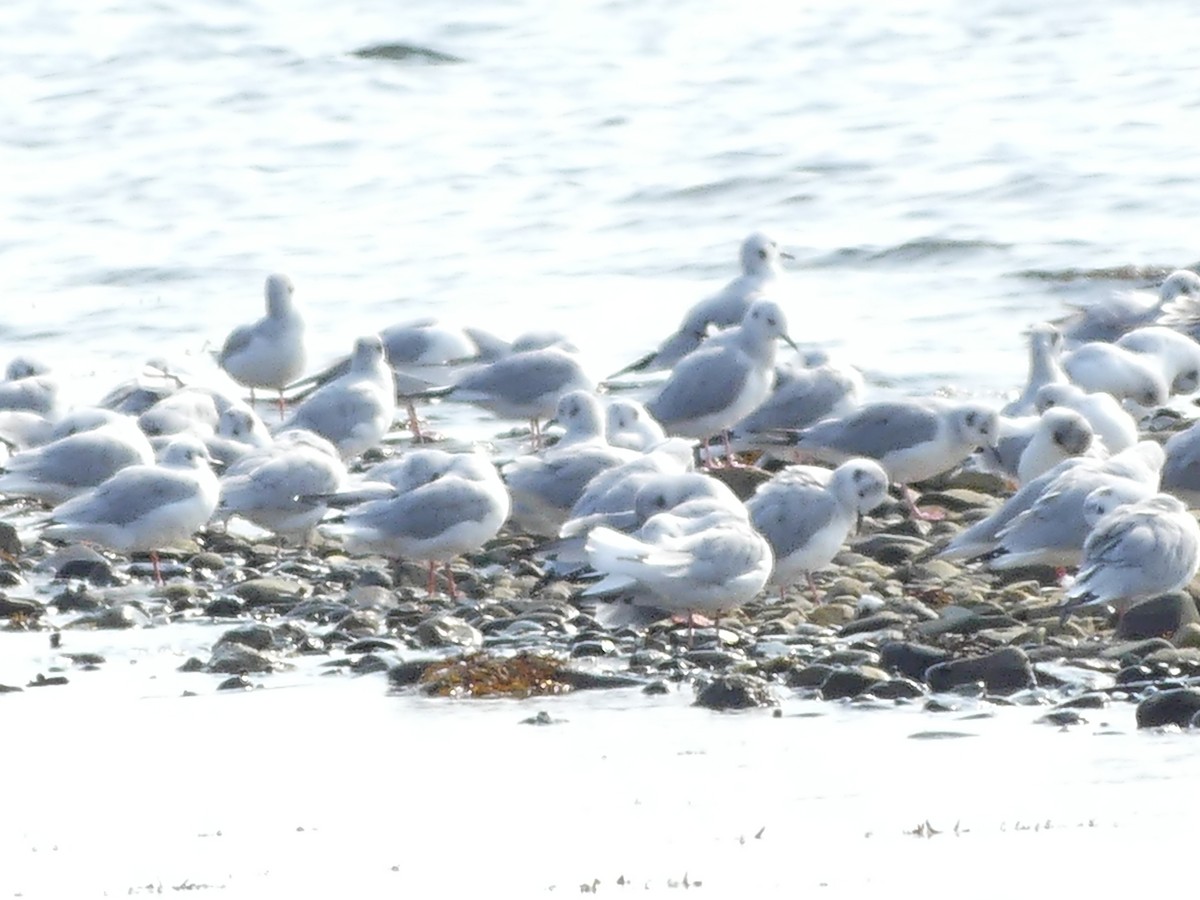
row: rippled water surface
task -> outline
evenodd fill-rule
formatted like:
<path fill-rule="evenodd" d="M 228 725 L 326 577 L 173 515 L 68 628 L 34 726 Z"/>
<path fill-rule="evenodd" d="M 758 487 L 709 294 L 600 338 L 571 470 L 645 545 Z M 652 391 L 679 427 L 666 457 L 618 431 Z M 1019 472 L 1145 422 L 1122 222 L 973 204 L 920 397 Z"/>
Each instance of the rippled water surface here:
<path fill-rule="evenodd" d="M 211 372 L 206 350 L 261 310 L 261 282 L 271 270 L 290 273 L 311 326 L 313 365 L 344 352 L 355 335 L 425 314 L 506 334 L 549 325 L 570 333 L 602 375 L 652 346 L 689 305 L 734 275 L 735 248 L 748 231 L 763 227 L 795 253 L 784 296 L 796 339 L 829 346 L 894 391 L 952 390 L 992 397 L 1023 378 L 1022 327 L 1114 289 L 1150 285 L 1166 269 L 1195 263 L 1199 58 L 1189 49 L 1197 17 L 1193 2 L 821 2 L 797 4 L 609 0 L 476 2 L 11 0 L 1 4 L 0 277 L 4 353 L 32 353 L 75 377 L 73 396 L 90 402 L 153 355 Z M 1065 881 L 1110 886 L 1137 871 L 1091 863 L 1121 858 L 1128 839 L 1179 844 L 1186 787 L 1162 779 L 1193 769 L 1188 737 L 1135 735 L 1130 707 L 1069 736 L 1029 723 L 1025 710 L 976 723 L 792 705 L 783 719 L 724 717 L 634 695 L 552 706 L 569 722 L 546 730 L 518 727 L 525 705 L 468 707 L 384 697 L 382 680 L 301 679 L 306 687 L 217 696 L 179 700 L 178 652 L 213 635 L 154 631 L 96 638 L 98 650 L 129 665 L 132 688 L 79 676 L 68 690 L 8 696 L 0 893 L 55 896 L 199 888 L 249 896 L 353 884 L 380 896 L 398 885 L 520 885 L 530 895 L 629 876 L 673 897 L 684 875 L 707 880 L 713 896 L 824 887 L 841 895 L 922 883 L 959 892 L 983 871 L 1018 888 L 1036 876 L 1008 862 L 1051 849 L 1084 867 L 1053 870 Z M 13 646 L 4 666 L 15 684 L 41 665 L 41 649 Z M 458 876 L 434 860 L 468 850 L 484 862 Z M 103 824 L 120 807 L 148 812 L 123 832 Z M 910 734 L 931 729 L 971 732 L 967 740 L 915 741 Z M 927 818 L 943 834 L 926 840 L 906 833 Z M 297 859 L 330 863 L 310 874 Z"/>
<path fill-rule="evenodd" d="M 768 229 L 797 254 L 786 295 L 796 337 L 827 344 L 901 390 L 953 389 L 986 394 L 1010 388 L 1023 376 L 1022 326 L 1062 310 L 1062 301 L 1152 281 L 1158 269 L 1193 263 L 1197 61 L 1176 45 L 1196 22 L 1191 3 L 819 3 L 758 7 L 716 2 L 445 3 L 317 2 L 242 0 L 197 4 L 12 0 L 0 9 L 7 125 L 0 139 L 5 214 L 0 239 L 6 343 L 78 374 L 125 375 L 150 355 L 195 356 L 259 310 L 262 278 L 272 270 L 289 271 L 314 328 L 314 364 L 342 352 L 356 334 L 429 313 L 510 335 L 543 322 L 572 333 L 602 374 L 653 344 L 689 304 L 733 274 L 736 244 L 754 228 Z M 461 60 L 362 58 L 356 50 L 401 43 Z M 1109 268 L 1125 278 L 1067 278 Z"/>

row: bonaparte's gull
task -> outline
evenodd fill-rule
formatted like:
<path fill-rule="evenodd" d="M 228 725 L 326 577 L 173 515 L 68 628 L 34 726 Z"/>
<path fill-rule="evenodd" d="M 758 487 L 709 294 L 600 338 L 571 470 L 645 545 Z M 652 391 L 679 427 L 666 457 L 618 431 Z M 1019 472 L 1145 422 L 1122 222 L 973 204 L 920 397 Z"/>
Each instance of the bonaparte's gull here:
<path fill-rule="evenodd" d="M 772 392 L 759 406 L 736 424 L 731 431 L 731 441 L 734 449 L 778 449 L 780 431 L 801 430 L 823 419 L 844 415 L 859 406 L 862 378 L 840 366 L 827 364 L 814 367 L 788 370 L 782 378 L 777 372 L 777 382 Z"/>
<path fill-rule="evenodd" d="M 729 339 L 711 347 L 702 347 L 678 362 L 656 397 L 645 406 L 668 434 L 700 439 L 725 433 L 766 399 L 774 383 L 774 365 L 777 342 L 781 338 L 794 347 L 794 343 L 788 335 L 786 319 L 780 306 L 773 301 L 761 300 L 752 304 L 740 326 L 728 333 Z"/>
<path fill-rule="evenodd" d="M 1097 438 L 1088 420 L 1081 414 L 1068 408 L 1051 407 L 1040 415 L 1027 443 L 1020 454 L 1016 474 L 1018 482 L 1024 485 L 1068 458 L 1085 455 L 1103 458 L 1107 453 Z"/>
<path fill-rule="evenodd" d="M 995 444 L 998 428 L 998 418 L 996 412 L 977 404 L 960 404 L 926 399 L 886 401 L 867 404 L 843 417 L 825 420 L 799 433 L 794 440 L 794 447 L 827 463 L 838 464 L 854 457 L 865 457 L 879 461 L 892 480 L 903 487 L 928 479 L 958 466 L 978 447 Z M 914 497 L 905 489 L 905 495 L 914 514 L 929 516 L 916 508 Z"/>
<path fill-rule="evenodd" d="M 395 417 L 395 399 L 394 376 L 384 357 L 383 344 L 375 334 L 356 339 L 349 370 L 343 375 L 327 383 L 303 400 L 280 429 L 307 429 L 329 440 L 345 460 L 350 460 L 378 444 L 389 430 Z"/>
<path fill-rule="evenodd" d="M 1155 408 L 1167 402 L 1170 385 L 1163 376 L 1161 366 L 1143 355 L 1116 345 L 1102 342 L 1092 342 L 1080 346 L 1064 355 L 1063 366 L 1072 382 L 1088 392 L 1104 391 L 1121 400 L 1127 400 L 1147 408 Z"/>
<path fill-rule="evenodd" d="M 792 258 L 789 254 L 780 251 L 775 241 L 759 231 L 743 240 L 739 252 L 742 274 L 731 281 L 719 292 L 693 306 L 685 315 L 679 328 L 662 343 L 657 350 L 636 361 L 615 374 L 613 378 L 633 372 L 654 372 L 673 368 L 682 358 L 696 350 L 709 334 L 710 328 L 727 328 L 741 323 L 754 300 L 761 299 L 765 288 L 781 274 L 780 258 Z"/>
<path fill-rule="evenodd" d="M 1072 344 L 1079 344 L 1094 341 L 1114 342 L 1130 330 L 1158 322 L 1176 327 L 1188 321 L 1188 301 L 1200 297 L 1200 277 L 1187 270 L 1176 270 L 1165 279 L 1157 292 L 1143 291 L 1131 291 L 1121 292 L 1087 305 L 1076 307 L 1074 312 L 1059 323 L 1063 328 L 1065 336 Z"/>
<path fill-rule="evenodd" d="M 646 409 L 642 403 L 629 398 L 615 398 L 608 401 L 605 412 L 605 432 L 608 442 L 614 446 L 644 452 L 661 443 L 667 438 L 662 427 Z"/>
<path fill-rule="evenodd" d="M 746 504 L 753 526 L 769 541 L 776 561 L 768 585 L 777 587 L 783 601 L 785 589 L 804 575 L 815 598 L 818 593 L 811 573 L 830 564 L 861 516 L 876 508 L 886 499 L 889 479 L 882 467 L 872 460 L 858 459 L 845 462 L 838 466 L 827 485 L 822 485 L 802 470 L 796 474 L 784 468 L 758 487 Z"/>
<path fill-rule="evenodd" d="M 435 563 L 444 561 L 450 596 L 457 597 L 457 590 L 450 567 L 450 561 L 461 554 L 477 550 L 496 535 L 508 516 L 510 505 L 509 494 L 493 464 L 480 453 L 456 454 L 451 466 L 430 481 L 418 484 L 390 498 L 372 500 L 347 510 L 343 521 L 327 527 L 330 532 L 341 536 L 348 551 L 355 554 L 377 554 L 392 559 L 412 558 L 429 560 L 428 592 L 435 593 Z"/>
<path fill-rule="evenodd" d="M 284 274 L 273 274 L 266 279 L 266 316 L 253 323 L 237 327 L 228 335 L 218 356 L 218 363 L 235 382 L 250 389 L 253 404 L 255 388 L 270 388 L 279 392 L 280 415 L 283 416 L 283 388 L 302 375 L 306 360 L 303 319 L 293 302 L 294 285 Z"/>
<path fill-rule="evenodd" d="M 219 494 L 218 483 L 204 445 L 190 435 L 176 438 L 166 450 L 159 464 L 129 466 L 122 469 L 94 489 L 67 501 L 54 509 L 43 535 L 60 540 L 93 542 L 122 554 L 149 551 L 154 565 L 156 579 L 161 581 L 156 550 L 175 546 L 187 540 L 207 523 L 215 510 Z"/>
<path fill-rule="evenodd" d="M 1139 436 L 1137 423 L 1113 396 L 1105 392 L 1087 392 L 1074 384 L 1048 384 L 1038 391 L 1036 405 L 1038 411 L 1042 412 L 1052 407 L 1063 407 L 1072 409 L 1081 414 L 1087 419 L 1109 453 L 1118 453 L 1136 444 Z"/>
<path fill-rule="evenodd" d="M 1063 617 L 1085 608 L 1111 606 L 1122 612 L 1142 601 L 1183 588 L 1190 583 L 1200 567 L 1200 525 L 1182 502 L 1172 496 L 1160 493 L 1138 502 L 1119 507 L 1096 522 L 1083 547 L 1083 558 L 1076 579 L 1066 593 L 1066 602 L 1059 608 Z"/>
<path fill-rule="evenodd" d="M 1172 394 L 1190 394 L 1200 387 L 1200 345 L 1191 337 L 1165 326 L 1147 326 L 1128 332 L 1117 341 L 1117 346 L 1136 352 L 1157 364 Z"/>
<path fill-rule="evenodd" d="M 1069 379 L 1061 364 L 1062 336 L 1056 327 L 1046 322 L 1030 327 L 1028 334 L 1030 359 L 1026 386 L 1018 397 L 1001 409 L 1001 414 L 1013 417 L 1029 415 L 1036 412 L 1036 397 L 1039 389 L 1048 384 L 1067 383 Z"/>

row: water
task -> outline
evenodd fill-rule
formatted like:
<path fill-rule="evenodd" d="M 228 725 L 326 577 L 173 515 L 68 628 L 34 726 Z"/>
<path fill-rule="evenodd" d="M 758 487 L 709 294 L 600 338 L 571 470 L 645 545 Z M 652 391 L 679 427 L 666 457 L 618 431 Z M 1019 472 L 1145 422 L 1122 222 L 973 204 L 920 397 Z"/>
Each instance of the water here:
<path fill-rule="evenodd" d="M 7 344 L 79 376 L 124 377 L 153 354 L 209 365 L 203 352 L 260 309 L 261 281 L 270 270 L 290 272 L 312 323 L 314 364 L 344 352 L 358 333 L 428 313 L 512 335 L 543 321 L 575 336 L 601 375 L 649 348 L 689 304 L 732 276 L 737 243 L 753 228 L 768 229 L 797 254 L 787 294 L 797 337 L 836 349 L 906 393 L 939 389 L 993 395 L 1019 382 L 1025 359 L 1019 328 L 1062 310 L 1064 301 L 1150 281 L 1156 269 L 1190 264 L 1197 62 L 1167 45 L 1195 21 L 1189 3 L 820 3 L 770 11 L 729 4 L 591 2 L 559 9 L 536 3 L 409 3 L 401 18 L 391 3 L 349 0 L 333 15 L 326 4 L 245 0 L 200 4 L 15 2 L 1 10 L 8 122 L 0 149 L 6 212 L 0 234 Z M 358 58 L 353 50 L 398 41 L 460 57 L 460 65 Z M 1143 266 L 1142 278 L 1058 280 L 1056 274 Z"/>
<path fill-rule="evenodd" d="M 233 0 L 188 4 L 15 0 L 0 5 L 4 126 L 0 133 L 0 282 L 5 352 L 36 355 L 73 379 L 72 397 L 90 402 L 153 355 L 211 374 L 207 350 L 261 310 L 261 282 L 270 271 L 289 272 L 311 324 L 313 366 L 345 352 L 355 335 L 428 313 L 510 336 L 536 325 L 573 334 L 599 375 L 645 352 L 688 306 L 732 276 L 737 245 L 749 230 L 767 229 L 797 256 L 787 281 L 793 335 L 864 366 L 877 386 L 910 394 L 938 390 L 995 398 L 1024 377 L 1023 326 L 1063 312 L 1065 303 L 1150 284 L 1166 269 L 1193 263 L 1197 59 L 1185 43 L 1196 22 L 1193 3 L 861 2 L 750 5 L 724 2 L 433 2 Z M 270 676 L 271 690 L 214 697 L 210 677 L 174 673 L 184 647 L 210 644 L 211 633 L 155 629 L 87 637 L 112 662 L 69 686 L 5 697 L 6 754 L 7 781 L 0 894 L 80 896 L 199 886 L 247 897 L 349 882 L 371 891 L 462 883 L 487 891 L 574 892 L 597 877 L 611 894 L 619 873 L 673 896 L 686 872 L 717 896 L 824 885 L 831 896 L 915 882 L 958 887 L 968 878 L 1026 887 L 1035 871 L 994 861 L 1051 851 L 1076 862 L 1041 877 L 1108 887 L 1143 870 L 1091 864 L 1136 842 L 1177 849 L 1187 831 L 1174 798 L 1187 796 L 1189 737 L 1137 735 L 1129 706 L 1102 715 L 1115 722 L 1060 734 L 1011 709 L 974 723 L 789 704 L 784 721 L 692 711 L 682 695 L 655 702 L 624 694 L 543 704 L 459 705 L 384 697 L 381 681 Z M 22 683 L 47 662 L 40 648 L 5 634 L 5 683 Z M 455 56 L 461 63 L 361 58 L 356 49 L 399 42 Z M 517 727 L 534 705 L 571 721 L 547 730 Z M 354 875 L 297 865 L 296 859 L 349 859 Z M 971 739 L 916 742 L 913 731 L 968 729 Z M 463 873 L 432 862 L 450 851 L 482 861 Z M 927 818 L 943 834 L 925 840 L 905 833 Z M 121 808 L 140 811 L 119 830 L 104 823 Z"/>

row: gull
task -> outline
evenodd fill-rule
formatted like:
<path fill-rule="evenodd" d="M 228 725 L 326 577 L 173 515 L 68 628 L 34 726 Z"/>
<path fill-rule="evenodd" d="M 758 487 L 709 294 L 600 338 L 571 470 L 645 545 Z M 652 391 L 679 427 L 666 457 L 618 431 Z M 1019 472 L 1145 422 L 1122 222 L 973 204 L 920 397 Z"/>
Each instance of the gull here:
<path fill-rule="evenodd" d="M 1111 606 L 1121 613 L 1142 601 L 1181 589 L 1190 583 L 1200 567 L 1200 525 L 1179 499 L 1160 493 L 1140 501 L 1117 508 L 1098 520 L 1086 539 L 1080 569 L 1059 610 L 1063 619 L 1082 609 Z"/>
<path fill-rule="evenodd" d="M 17 357 L 10 362 L 6 369 L 5 380 L 0 383 L 0 410 L 20 410 L 33 412 L 52 419 L 58 416 L 59 408 L 59 382 L 50 375 L 47 367 L 40 363 L 23 357 Z"/>
<path fill-rule="evenodd" d="M 774 560 L 769 542 L 752 527 L 745 507 L 734 498 L 691 500 L 650 516 L 634 536 L 603 525 L 590 530 L 585 547 L 590 563 L 605 578 L 585 592 L 585 596 L 620 591 L 632 606 L 647 609 L 653 617 L 659 609 L 668 613 L 686 613 L 691 624 L 697 612 L 718 614 L 748 602 L 762 591 L 771 573 Z"/>
<path fill-rule="evenodd" d="M 549 537 L 556 536 L 590 481 L 602 472 L 640 456 L 637 452 L 609 445 L 604 437 L 603 413 L 598 398 L 585 391 L 573 391 L 560 398 L 556 418 L 567 430 L 557 444 L 545 451 L 520 457 L 503 466 L 502 474 L 512 494 L 512 517 L 515 524 L 527 533 Z"/>
<path fill-rule="evenodd" d="M 728 430 L 762 403 L 770 393 L 775 378 L 774 365 L 777 340 L 781 338 L 795 348 L 795 343 L 788 337 L 786 319 L 780 306 L 772 300 L 758 300 L 751 305 L 740 326 L 726 333 L 727 339 L 712 347 L 702 347 L 679 361 L 658 393 L 645 407 L 670 435 L 702 439 L 719 434 L 725 435 L 728 452 Z"/>
<path fill-rule="evenodd" d="M 149 441 L 131 417 L 112 414 L 113 418 L 93 428 L 65 435 L 46 444 L 17 453 L 4 464 L 4 474 L 0 476 L 0 493 L 31 498 L 55 506 L 96 487 L 126 467 L 135 465 L 148 466 L 154 462 L 154 453 Z"/>
<path fill-rule="evenodd" d="M 393 497 L 369 501 L 346 510 L 343 520 L 326 527 L 344 540 L 347 551 L 353 554 L 376 554 L 395 560 L 406 558 L 429 560 L 428 594 L 436 593 L 435 569 L 438 561 L 443 562 L 451 599 L 459 596 L 449 564 L 452 558 L 479 549 L 496 535 L 508 516 L 510 508 L 509 494 L 494 465 L 479 452 L 455 454 L 451 466 L 430 481 L 414 485 Z"/>
<path fill-rule="evenodd" d="M 741 323 L 754 300 L 761 299 L 764 290 L 781 275 L 780 258 L 792 259 L 792 255 L 780 251 L 775 241 L 761 232 L 754 232 L 744 240 L 738 253 L 743 273 L 731 281 L 719 292 L 693 306 L 685 315 L 679 328 L 661 344 L 657 350 L 643 357 L 611 376 L 615 378 L 633 372 L 651 372 L 672 369 L 678 362 L 701 346 L 713 328 L 728 328 Z"/>
<path fill-rule="evenodd" d="M 1171 436 L 1164 446 L 1166 458 L 1162 474 L 1162 490 L 1178 497 L 1192 507 L 1200 507 L 1200 422 Z"/>
<path fill-rule="evenodd" d="M 855 458 L 843 463 L 834 470 L 826 485 L 812 478 L 803 466 L 797 473 L 786 467 L 758 487 L 746 504 L 752 524 L 770 543 L 776 561 L 767 585 L 778 588 L 783 602 L 786 588 L 805 575 L 815 600 L 819 596 L 811 573 L 829 564 L 861 517 L 879 506 L 887 497 L 889 476 L 877 462 Z"/>
<path fill-rule="evenodd" d="M 1155 323 L 1170 327 L 1195 338 L 1200 330 L 1200 276 L 1192 271 L 1184 269 L 1172 272 L 1167 278 L 1160 289 L 1162 313 Z"/>
<path fill-rule="evenodd" d="M 1063 356 L 1063 366 L 1072 383 L 1089 392 L 1105 391 L 1120 400 L 1128 400 L 1143 407 L 1154 408 L 1165 403 L 1169 395 L 1169 385 L 1162 373 L 1161 366 L 1144 355 L 1110 343 L 1093 342 L 1081 345 Z"/>
<path fill-rule="evenodd" d="M 347 479 L 346 467 L 335 448 L 326 441 L 321 444 L 284 444 L 259 455 L 257 464 L 243 466 L 234 474 L 221 478 L 217 515 L 225 520 L 236 515 L 276 535 L 281 545 L 288 539 L 307 544 L 315 527 L 327 513 L 329 506 L 312 496 L 336 493 L 343 488 Z"/>
<path fill-rule="evenodd" d="M 778 432 L 803 429 L 823 419 L 845 415 L 860 405 L 863 378 L 856 372 L 839 365 L 823 364 L 812 368 L 777 369 L 776 385 L 767 398 L 754 410 L 734 425 L 730 434 L 731 443 L 737 449 L 753 449 L 769 451 L 778 444 Z"/>
<path fill-rule="evenodd" d="M 916 516 L 927 518 L 938 514 L 919 510 L 908 484 L 926 480 L 958 466 L 979 446 L 993 446 L 998 432 L 998 418 L 996 412 L 977 404 L 958 404 L 931 399 L 886 401 L 868 404 L 840 418 L 827 419 L 798 433 L 793 440 L 793 446 L 823 462 L 837 464 L 856 457 L 866 457 L 878 461 L 893 482 L 901 486 L 910 511 Z"/>
<path fill-rule="evenodd" d="M 529 421 L 535 447 L 541 444 L 540 421 L 552 415 L 561 396 L 574 390 L 595 391 L 596 384 L 584 371 L 575 354 L 556 346 L 543 348 L 516 352 L 466 372 L 454 385 L 413 395 L 420 397 L 442 397 L 479 406 L 504 419 L 523 419 Z"/>
<path fill-rule="evenodd" d="M 663 442 L 667 437 L 662 427 L 646 409 L 642 403 L 628 398 L 615 398 L 608 402 L 605 412 L 605 432 L 608 442 L 614 446 L 644 452 Z"/>
<path fill-rule="evenodd" d="M 207 523 L 215 510 L 219 494 L 218 483 L 204 445 L 190 435 L 177 438 L 166 448 L 161 463 L 132 465 L 122 469 L 90 491 L 79 495 L 55 507 L 43 536 L 59 540 L 92 542 L 119 553 L 150 552 L 156 581 L 162 582 L 157 551 L 186 541 Z"/>
<path fill-rule="evenodd" d="M 1135 420 L 1112 395 L 1105 392 L 1088 392 L 1076 385 L 1067 383 L 1045 385 L 1037 392 L 1036 407 L 1039 413 L 1053 407 L 1063 407 L 1072 409 L 1081 414 L 1087 419 L 1109 453 L 1118 453 L 1136 444 L 1138 440 L 1138 428 Z"/>
<path fill-rule="evenodd" d="M 1111 484 L 1114 493 L 1133 502 L 1157 491 L 1164 458 L 1163 447 L 1154 441 L 1144 441 L 1104 460 L 1076 457 L 1066 460 L 1024 485 L 994 512 L 956 535 L 938 554 L 943 559 L 982 558 L 995 568 L 1006 568 L 1003 560 L 1025 552 L 1033 554 L 1012 565 L 1041 563 L 1064 566 L 1073 565 L 1088 529 L 1083 510 L 1086 497 L 1097 488 Z M 1043 542 L 1049 550 L 1047 560 L 1036 555 Z"/>
<path fill-rule="evenodd" d="M 221 413 L 213 434 L 205 438 L 204 442 L 211 456 L 226 468 L 251 453 L 272 446 L 273 439 L 265 424 L 251 407 L 238 405 L 228 407 Z"/>
<path fill-rule="evenodd" d="M 284 415 L 283 389 L 302 374 L 306 361 L 303 319 L 293 303 L 294 285 L 285 274 L 271 274 L 265 282 L 266 316 L 251 324 L 237 326 L 227 337 L 217 357 L 218 364 L 235 382 L 250 389 L 252 405 L 256 388 L 273 389 L 279 392 L 280 418 Z"/>
<path fill-rule="evenodd" d="M 383 345 L 378 336 L 370 335 L 356 339 L 349 370 L 343 375 L 325 384 L 303 400 L 280 429 L 307 429 L 329 440 L 344 460 L 352 459 L 378 444 L 389 430 L 395 417 L 395 397 L 394 376 L 384 357 Z"/>
<path fill-rule="evenodd" d="M 1026 484 L 1064 460 L 1073 457 L 1087 455 L 1101 458 L 1107 455 L 1102 443 L 1097 439 L 1091 425 L 1083 415 L 1068 408 L 1051 407 L 1041 414 L 1027 444 L 1020 454 L 1016 474 L 1019 484 Z"/>
<path fill-rule="evenodd" d="M 1096 341 L 1114 342 L 1131 329 L 1154 324 L 1186 324 L 1189 319 L 1189 302 L 1200 297 L 1200 277 L 1187 270 L 1177 270 L 1169 274 L 1156 293 L 1141 291 L 1121 292 L 1097 302 L 1077 307 L 1074 313 L 1060 322 L 1067 340 L 1074 344 Z"/>
<path fill-rule="evenodd" d="M 1026 386 L 1020 395 L 1000 410 L 1002 415 L 1015 417 L 1028 415 L 1036 411 L 1036 395 L 1044 385 L 1066 383 L 1069 379 L 1061 364 L 1062 336 L 1058 329 L 1049 323 L 1043 323 L 1031 327 L 1028 332 L 1030 353 L 1029 370 Z"/>
<path fill-rule="evenodd" d="M 1116 342 L 1117 346 L 1141 354 L 1148 360 L 1157 364 L 1171 394 L 1190 394 L 1200 387 L 1200 345 L 1191 337 L 1165 326 L 1148 326 L 1129 331 Z"/>

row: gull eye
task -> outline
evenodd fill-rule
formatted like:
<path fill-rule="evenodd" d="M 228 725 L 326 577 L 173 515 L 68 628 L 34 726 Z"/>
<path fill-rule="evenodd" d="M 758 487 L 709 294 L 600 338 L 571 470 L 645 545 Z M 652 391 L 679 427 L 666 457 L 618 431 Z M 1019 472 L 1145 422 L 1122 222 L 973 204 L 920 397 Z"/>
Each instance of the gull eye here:
<path fill-rule="evenodd" d="M 766 260 L 768 256 L 767 250 L 764 248 L 759 248 L 758 253 L 759 259 Z"/>
<path fill-rule="evenodd" d="M 975 426 L 977 419 L 976 414 L 972 412 L 967 413 L 965 421 L 968 426 Z"/>

